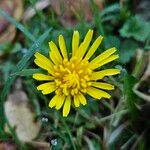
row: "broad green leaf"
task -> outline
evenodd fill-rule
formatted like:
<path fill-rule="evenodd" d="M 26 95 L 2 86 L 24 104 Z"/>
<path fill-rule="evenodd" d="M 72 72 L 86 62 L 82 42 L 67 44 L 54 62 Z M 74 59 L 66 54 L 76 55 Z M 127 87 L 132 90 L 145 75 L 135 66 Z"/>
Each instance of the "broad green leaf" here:
<path fill-rule="evenodd" d="M 150 32 L 150 22 L 146 22 L 142 20 L 139 16 L 135 16 L 131 18 L 123 25 L 123 26 L 120 30 L 120 32 L 119 30 L 121 36 L 124 37 L 129 38 L 133 38 L 138 41 L 144 42 L 147 38 Z"/>
<path fill-rule="evenodd" d="M 131 40 L 125 40 L 122 44 L 118 50 L 119 56 L 120 57 L 119 60 L 120 62 L 125 63 L 129 62 L 131 59 L 135 54 L 138 47 L 138 45 L 135 41 Z"/>
<path fill-rule="evenodd" d="M 116 36 L 112 35 L 108 35 L 104 40 L 106 40 L 105 44 L 106 42 L 106 48 L 109 49 L 111 47 L 116 47 L 118 51 L 119 51 L 121 43 L 119 38 Z"/>
<path fill-rule="evenodd" d="M 116 36 L 107 36 L 106 39 L 106 47 L 107 49 L 111 47 L 116 47 L 117 49 L 117 53 L 119 53 L 119 60 L 121 63 L 125 63 L 129 62 L 134 55 L 136 51 L 137 47 L 138 49 L 138 45 L 135 41 L 131 40 L 126 40 L 121 43 L 120 39 Z"/>

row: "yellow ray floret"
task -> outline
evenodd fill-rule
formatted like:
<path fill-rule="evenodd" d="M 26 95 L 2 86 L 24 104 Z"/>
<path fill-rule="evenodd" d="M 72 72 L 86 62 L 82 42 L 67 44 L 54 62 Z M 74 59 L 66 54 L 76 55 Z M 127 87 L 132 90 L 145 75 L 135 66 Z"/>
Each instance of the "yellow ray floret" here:
<path fill-rule="evenodd" d="M 89 30 L 86 35 L 83 42 L 82 42 L 77 50 L 76 55 L 78 58 L 82 59 L 82 58 L 84 55 L 86 51 L 89 46 L 92 39 L 93 34 L 93 30 Z"/>
<path fill-rule="evenodd" d="M 39 90 L 44 94 L 49 94 L 54 92 L 55 94 L 49 103 L 49 108 L 54 108 L 58 110 L 62 108 L 63 112 L 62 113 L 64 117 L 68 116 L 71 106 L 72 101 L 75 107 L 79 107 L 81 105 L 86 105 L 87 103 L 86 95 L 89 95 L 95 99 L 100 99 L 105 98 L 110 99 L 111 95 L 105 91 L 108 90 L 113 90 L 114 86 L 110 84 L 99 81 L 100 80 L 107 76 L 116 75 L 120 73 L 120 69 L 111 69 L 113 68 L 102 70 L 100 67 L 119 58 L 118 54 L 113 54 L 116 52 L 116 48 L 111 48 L 102 53 L 92 60 L 91 58 L 98 48 L 103 38 L 101 35 L 92 43 L 91 43 L 92 39 L 93 35 L 93 30 L 90 29 L 87 33 L 84 39 L 80 45 L 80 38 L 78 30 L 73 32 L 72 43 L 72 53 L 71 58 L 68 53 L 64 38 L 61 34 L 58 38 L 59 48 L 53 41 L 49 42 L 50 51 L 49 52 L 49 58 L 48 58 L 37 52 L 35 54 L 35 61 L 36 65 L 48 72 L 46 74 L 38 73 L 33 74 L 33 78 L 40 81 L 46 81 L 42 84 L 37 87 L 38 91 Z"/>
<path fill-rule="evenodd" d="M 90 57 L 94 54 L 96 50 L 99 46 L 102 41 L 103 37 L 100 35 L 95 41 L 90 48 L 85 57 L 85 59 L 90 59 Z"/>
<path fill-rule="evenodd" d="M 65 101 L 63 111 L 63 116 L 66 117 L 67 117 L 70 111 L 71 103 L 71 99 L 70 95 L 68 95 Z"/>
<path fill-rule="evenodd" d="M 98 71 L 93 73 L 91 79 L 92 80 L 98 80 L 104 78 L 105 76 L 109 76 L 119 74 L 120 72 L 120 70 L 118 69 L 105 69 L 107 70 Z"/>
<path fill-rule="evenodd" d="M 110 98 L 111 96 L 106 92 L 99 89 L 93 87 L 89 87 L 87 90 L 87 93 L 91 96 L 96 99 L 101 99 L 102 97 L 106 98 Z"/>
<path fill-rule="evenodd" d="M 59 46 L 64 59 L 68 60 L 67 51 L 65 41 L 63 36 L 61 34 L 59 37 Z"/>
<path fill-rule="evenodd" d="M 101 82 L 93 82 L 92 81 L 91 86 L 102 89 L 107 90 L 113 90 L 114 88 L 114 86 L 110 84 Z"/>
<path fill-rule="evenodd" d="M 52 76 L 39 73 L 35 73 L 34 75 L 33 73 L 33 78 L 40 81 L 49 81 L 54 80 L 54 77 Z"/>
<path fill-rule="evenodd" d="M 37 87 L 38 90 L 42 90 L 42 92 L 43 94 L 47 94 L 51 93 L 56 90 L 56 86 L 54 82 L 50 82 L 42 84 Z"/>
<path fill-rule="evenodd" d="M 77 51 L 79 45 L 79 41 L 80 37 L 79 36 L 79 32 L 78 31 L 74 31 L 72 41 L 72 56 L 74 56 L 76 51 Z"/>
<path fill-rule="evenodd" d="M 50 43 L 49 41 L 49 46 L 51 51 L 49 52 L 51 60 L 52 60 L 54 64 L 58 64 L 62 63 L 62 56 L 61 56 L 59 51 L 57 47 L 53 41 L 51 41 Z"/>
<path fill-rule="evenodd" d="M 79 100 L 78 95 L 74 95 L 73 99 L 74 97 L 74 103 L 75 107 L 79 107 L 80 105 L 80 104 Z"/>

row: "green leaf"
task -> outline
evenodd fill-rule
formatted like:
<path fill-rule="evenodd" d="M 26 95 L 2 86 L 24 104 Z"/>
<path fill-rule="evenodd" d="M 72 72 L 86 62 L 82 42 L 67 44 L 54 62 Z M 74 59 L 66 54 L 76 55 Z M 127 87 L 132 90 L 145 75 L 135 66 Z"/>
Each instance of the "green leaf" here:
<path fill-rule="evenodd" d="M 138 45 L 135 41 L 131 40 L 125 40 L 122 44 L 118 51 L 120 57 L 119 60 L 121 63 L 126 63 L 130 61 L 131 59 L 135 54 L 138 47 Z"/>
<path fill-rule="evenodd" d="M 107 49 L 111 47 L 116 47 L 119 51 L 120 47 L 120 43 L 121 45 L 120 39 L 116 36 L 112 35 L 108 35 L 105 40 L 106 40 L 105 44 L 106 42 L 106 47 Z"/>
<path fill-rule="evenodd" d="M 14 19 L 6 12 L 0 9 L 0 15 L 2 16 L 13 25 L 26 35 L 30 40 L 35 41 L 35 39 L 33 35 L 21 24 L 19 23 Z"/>
<path fill-rule="evenodd" d="M 82 126 L 78 128 L 77 129 L 77 145 L 80 146 L 82 145 L 82 141 L 83 131 L 83 126 Z"/>
<path fill-rule="evenodd" d="M 20 76 L 31 76 L 35 73 L 41 73 L 44 71 L 41 69 L 23 69 L 22 71 L 16 72 L 12 74 L 9 75 L 11 76 L 15 76 L 19 75 Z"/>
<path fill-rule="evenodd" d="M 113 4 L 109 6 L 104 9 L 103 10 L 100 14 L 102 18 L 103 17 L 107 17 L 104 15 L 106 15 L 118 12 L 120 11 L 120 5 L 118 3 L 114 3 L 116 4 Z"/>
<path fill-rule="evenodd" d="M 133 40 L 128 40 L 128 39 L 122 42 L 120 40 L 117 36 L 112 35 L 108 35 L 106 38 L 106 47 L 107 49 L 111 47 L 116 47 L 117 49 L 117 53 L 119 53 L 119 60 L 120 62 L 126 64 L 124 63 L 128 63 L 135 54 L 138 47 L 139 47 L 137 43 L 138 42 L 136 42 Z"/>
<path fill-rule="evenodd" d="M 127 73 L 124 79 L 124 95 L 125 99 L 130 115 L 132 121 L 135 121 L 138 115 L 138 110 L 136 106 L 137 101 L 137 97 L 134 93 L 133 91 L 133 87 L 137 81 L 137 79 L 136 79 L 132 76 L 128 74 Z"/>
<path fill-rule="evenodd" d="M 119 33 L 120 31 L 120 34 L 122 37 L 131 38 L 131 37 L 138 41 L 144 42 L 147 38 L 150 32 L 150 23 L 148 22 L 143 21 L 139 16 L 135 16 L 131 18 L 123 25 L 124 26 L 120 29 Z"/>
<path fill-rule="evenodd" d="M 150 51 L 150 45 L 149 45 L 145 47 L 145 51 Z"/>

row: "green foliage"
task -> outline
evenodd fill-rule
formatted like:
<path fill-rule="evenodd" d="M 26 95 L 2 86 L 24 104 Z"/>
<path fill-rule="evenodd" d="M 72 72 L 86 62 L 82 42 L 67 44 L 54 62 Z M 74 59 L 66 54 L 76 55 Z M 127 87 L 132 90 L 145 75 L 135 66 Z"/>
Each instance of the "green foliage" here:
<path fill-rule="evenodd" d="M 41 73 L 44 71 L 41 69 L 24 69 L 18 72 L 16 72 L 12 74 L 9 75 L 11 76 L 31 76 L 35 73 Z"/>
<path fill-rule="evenodd" d="M 50 30 L 49 28 L 46 32 L 35 41 L 29 50 L 29 52 L 19 61 L 17 65 L 13 68 L 12 73 L 13 74 L 20 71 L 24 68 L 27 67 L 28 63 L 28 62 L 32 56 L 39 47 L 44 41 L 45 39 L 48 35 L 50 31 Z M 3 90 L 1 95 L 0 106 L 0 115 L 3 116 L 3 117 L 0 118 L 1 125 L 0 123 L 1 128 L 3 128 L 4 123 L 4 112 L 3 107 L 3 103 L 8 93 L 9 93 L 10 87 L 14 81 L 16 77 L 14 76 L 12 77 L 8 77 L 7 82 L 6 80 L 5 86 Z M 32 36 L 33 35 L 29 33 L 22 25 L 18 23 L 6 13 L 4 11 L 0 10 L 0 14 L 5 17 L 9 21 L 17 27 L 27 36 L 32 40 L 33 40 Z"/>
<path fill-rule="evenodd" d="M 113 14 L 119 12 L 120 10 L 120 5 L 118 3 L 114 3 L 116 4 L 113 4 L 107 7 L 100 13 L 101 17 L 104 17 L 106 15 L 113 13 Z"/>
<path fill-rule="evenodd" d="M 135 54 L 138 47 L 138 45 L 135 41 L 131 40 L 126 40 L 123 42 L 122 43 L 120 47 L 118 53 L 119 51 L 119 57 L 120 55 L 119 61 L 125 64 L 131 60 L 131 59 Z"/>
<path fill-rule="evenodd" d="M 100 17 L 101 15 L 102 22 L 111 21 L 113 20 L 114 21 L 118 19 L 119 17 L 120 9 L 120 5 L 116 3 L 114 4 L 113 4 L 107 7 L 103 10 L 102 11 L 101 13 L 100 11 Z"/>
<path fill-rule="evenodd" d="M 137 119 L 138 115 L 138 110 L 136 106 L 136 105 L 138 101 L 137 102 L 137 97 L 134 93 L 133 91 L 133 87 L 137 81 L 134 77 L 128 74 L 126 74 L 126 76 L 124 78 L 124 97 L 126 101 L 128 109 L 129 109 L 131 119 L 133 120 L 131 121 L 135 121 Z"/>
<path fill-rule="evenodd" d="M 13 42 L 6 42 L 0 45 L 0 71 L 1 75 L 0 82 L 0 87 L 4 88 L 0 92 L 1 96 L 0 103 L 0 140 L 14 139 L 19 148 L 24 148 L 18 138 L 14 129 L 9 126 L 10 134 L 5 133 L 4 128 L 5 123 L 9 125 L 9 123 L 4 114 L 4 102 L 9 94 L 11 87 L 15 81 L 16 77 L 21 77 L 23 84 L 23 90 L 27 95 L 30 103 L 35 113 L 36 119 L 41 119 L 42 128 L 36 140 L 44 142 L 48 140 L 51 144 L 52 139 L 57 139 L 57 145 L 55 146 L 50 145 L 52 150 L 71 149 L 93 150 L 106 149 L 114 150 L 118 149 L 127 150 L 131 148 L 131 146 L 136 145 L 136 149 L 144 150 L 147 145 L 146 141 L 147 137 L 143 138 L 140 142 L 136 144 L 141 137 L 137 134 L 136 128 L 133 124 L 131 129 L 131 123 L 135 123 L 139 118 L 139 111 L 136 107 L 141 106 L 136 95 L 133 91 L 133 87 L 138 81 L 133 76 L 137 76 L 141 70 L 141 65 L 139 65 L 134 73 L 129 73 L 136 69 L 134 65 L 129 66 L 134 58 L 138 48 L 146 50 L 150 50 L 149 23 L 144 21 L 138 16 L 133 16 L 132 12 L 127 5 L 127 1 L 120 4 L 117 2 L 106 2 L 101 11 L 100 12 L 94 0 L 90 0 L 90 6 L 93 13 L 93 17 L 91 21 L 87 23 L 82 13 L 76 25 L 72 27 L 63 27 L 61 23 L 64 14 L 58 17 L 51 6 L 43 11 L 35 9 L 35 15 L 26 24 L 18 22 L 1 9 L 0 11 L 0 15 L 6 18 L 6 20 L 16 27 L 20 31 Z M 66 40 L 67 49 L 70 54 L 71 50 L 71 39 L 73 30 L 78 30 L 81 36 L 80 41 L 83 41 L 83 38 L 88 28 L 94 28 L 94 40 L 100 34 L 104 35 L 104 40 L 96 53 L 99 53 L 104 50 L 112 47 L 116 47 L 120 58 L 113 63 L 108 63 L 109 67 L 119 68 L 121 72 L 120 76 L 115 76 L 108 78 L 109 82 L 115 85 L 115 91 L 110 91 L 112 98 L 109 100 L 95 100 L 90 97 L 87 97 L 89 103 L 85 106 L 81 106 L 77 108 L 72 107 L 70 115 L 66 118 L 64 118 L 55 110 L 47 108 L 49 101 L 53 95 L 44 96 L 36 88 L 36 83 L 31 77 L 33 73 L 42 72 L 42 69 L 28 69 L 30 68 L 34 68 L 32 57 L 36 50 L 41 51 L 42 54 L 48 54 L 49 47 L 47 43 L 52 40 L 58 43 L 58 38 L 59 34 L 63 34 Z M 25 1 L 26 7 L 31 7 L 35 8 L 36 0 Z M 149 127 L 148 119 L 142 118 L 147 128 Z M 135 66 L 144 60 L 144 57 L 141 57 L 139 62 L 134 61 Z M 23 34 L 23 40 L 18 40 L 19 34 Z M 43 117 L 47 118 L 47 122 L 42 121 Z M 53 27 L 52 33 L 51 31 L 51 27 Z M 144 50 L 142 54 L 146 54 Z M 141 130 L 145 130 L 142 127 Z"/>
<path fill-rule="evenodd" d="M 128 20 L 127 21 L 120 30 L 120 34 L 122 37 L 129 38 L 133 38 L 138 41 L 143 42 L 146 40 L 150 32 L 150 23 L 148 22 L 143 21 L 139 16 L 134 16 L 132 17 Z"/>
<path fill-rule="evenodd" d="M 135 55 L 136 51 L 139 46 L 137 42 L 136 41 L 127 39 L 121 42 L 122 41 L 118 38 L 120 37 L 114 36 L 107 36 L 106 40 L 107 46 L 106 44 L 106 48 L 109 48 L 113 46 L 117 48 L 120 58 L 119 56 L 119 62 L 123 63 L 124 64 L 128 63 L 133 57 Z"/>

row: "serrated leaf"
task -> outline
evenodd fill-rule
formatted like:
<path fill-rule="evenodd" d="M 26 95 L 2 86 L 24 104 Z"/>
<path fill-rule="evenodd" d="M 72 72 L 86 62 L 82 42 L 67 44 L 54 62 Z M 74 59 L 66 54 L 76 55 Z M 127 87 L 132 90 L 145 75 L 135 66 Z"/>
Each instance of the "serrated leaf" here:
<path fill-rule="evenodd" d="M 138 48 L 138 44 L 132 40 L 125 40 L 122 44 L 118 51 L 119 52 L 119 56 L 120 56 L 119 60 L 121 63 L 125 63 L 129 62 L 136 52 L 137 48 Z"/>
<path fill-rule="evenodd" d="M 119 30 L 121 36 L 124 37 L 129 38 L 131 37 L 138 41 L 144 42 L 147 38 L 150 32 L 150 23 L 148 22 L 143 21 L 139 16 L 135 16 L 133 17 L 126 22 L 120 30 L 120 32 Z"/>

